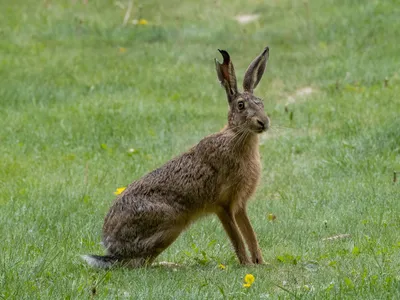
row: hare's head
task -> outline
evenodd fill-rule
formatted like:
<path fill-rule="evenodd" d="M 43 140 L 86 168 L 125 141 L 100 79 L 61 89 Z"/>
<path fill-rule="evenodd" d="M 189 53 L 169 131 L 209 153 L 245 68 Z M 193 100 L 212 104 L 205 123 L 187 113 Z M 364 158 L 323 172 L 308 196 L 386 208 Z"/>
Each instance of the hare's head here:
<path fill-rule="evenodd" d="M 223 62 L 222 64 L 215 60 L 218 78 L 224 87 L 226 91 L 230 109 L 228 116 L 228 126 L 234 128 L 245 131 L 260 133 L 267 130 L 270 122 L 268 117 L 264 111 L 264 106 L 262 100 L 254 95 L 253 91 L 259 82 L 265 70 L 269 54 L 269 49 L 267 46 L 262 53 L 257 57 L 253 61 L 249 66 L 245 74 L 243 84 L 244 92 L 239 92 L 237 88 L 237 83 L 234 68 L 229 55 L 225 50 L 219 50 L 223 57 Z"/>

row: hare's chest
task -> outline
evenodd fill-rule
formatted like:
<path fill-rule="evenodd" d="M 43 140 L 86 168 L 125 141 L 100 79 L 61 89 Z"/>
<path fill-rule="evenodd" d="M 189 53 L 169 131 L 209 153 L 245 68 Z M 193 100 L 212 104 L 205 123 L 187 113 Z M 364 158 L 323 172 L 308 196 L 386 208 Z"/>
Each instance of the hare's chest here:
<path fill-rule="evenodd" d="M 259 160 L 256 156 L 255 159 L 247 160 L 240 162 L 236 170 L 230 174 L 225 178 L 224 183 L 221 187 L 219 198 L 219 202 L 224 205 L 227 205 L 233 207 L 238 206 L 236 205 L 243 206 L 247 202 L 254 193 L 257 187 L 260 178 L 261 170 L 261 165 Z"/>
<path fill-rule="evenodd" d="M 239 186 L 238 195 L 242 200 L 247 201 L 252 195 L 255 191 L 257 187 L 260 178 L 261 172 L 261 165 L 260 161 L 258 157 L 253 160 L 248 161 L 243 163 L 242 168 L 243 172 L 241 172 L 244 176 L 238 178 Z"/>

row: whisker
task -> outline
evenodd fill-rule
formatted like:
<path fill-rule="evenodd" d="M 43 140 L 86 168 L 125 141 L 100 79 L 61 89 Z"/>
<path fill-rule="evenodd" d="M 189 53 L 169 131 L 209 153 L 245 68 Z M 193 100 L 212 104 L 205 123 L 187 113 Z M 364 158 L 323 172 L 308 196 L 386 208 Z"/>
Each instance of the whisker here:
<path fill-rule="evenodd" d="M 243 129 L 241 134 L 236 142 L 233 147 L 234 149 L 243 142 L 245 141 L 249 134 L 249 130 L 248 132 L 247 130 Z"/>
<path fill-rule="evenodd" d="M 292 129 L 294 128 L 290 127 L 284 125 L 274 124 L 275 125 L 271 125 L 270 128 L 274 128 L 285 129 Z"/>
<path fill-rule="evenodd" d="M 236 140 L 236 138 L 238 138 L 243 132 L 243 128 L 238 126 L 233 128 L 234 129 L 238 128 L 238 131 L 234 132 L 234 134 L 229 141 L 230 142 L 232 142 Z"/>
<path fill-rule="evenodd" d="M 285 129 L 277 128 L 269 128 L 269 131 L 274 132 L 281 132 L 285 131 Z"/>

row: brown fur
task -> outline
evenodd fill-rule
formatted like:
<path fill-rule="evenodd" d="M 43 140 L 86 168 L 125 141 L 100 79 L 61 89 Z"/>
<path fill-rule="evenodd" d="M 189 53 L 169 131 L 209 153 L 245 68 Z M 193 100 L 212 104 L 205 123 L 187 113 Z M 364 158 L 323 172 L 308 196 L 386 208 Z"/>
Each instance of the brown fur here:
<path fill-rule="evenodd" d="M 241 264 L 264 263 L 257 239 L 246 213 L 246 204 L 255 191 L 260 177 L 261 167 L 258 146 L 258 134 L 268 129 L 270 121 L 264 112 L 262 101 L 252 94 L 263 73 L 269 52 L 267 47 L 251 64 L 245 75 L 245 92 L 241 93 L 237 91 L 234 69 L 228 53 L 222 50 L 224 64 L 216 63 L 218 77 L 226 90 L 229 104 L 228 125 L 221 131 L 206 137 L 188 151 L 129 185 L 125 191 L 116 198 L 104 221 L 103 232 L 103 243 L 107 250 L 107 256 L 89 256 L 92 264 L 108 268 L 111 262 L 137 267 L 149 264 L 178 237 L 180 233 L 199 217 L 212 213 L 217 215 L 230 239 Z M 252 259 L 247 256 L 245 242 L 246 242 Z M 97 264 L 92 261 L 103 261 Z"/>

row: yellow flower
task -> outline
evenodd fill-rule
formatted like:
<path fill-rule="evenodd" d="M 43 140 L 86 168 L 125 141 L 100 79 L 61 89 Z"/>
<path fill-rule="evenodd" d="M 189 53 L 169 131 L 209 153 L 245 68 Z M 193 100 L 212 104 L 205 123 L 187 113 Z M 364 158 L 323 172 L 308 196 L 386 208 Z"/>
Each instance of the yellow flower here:
<path fill-rule="evenodd" d="M 255 279 L 255 277 L 251 274 L 246 274 L 244 278 L 245 284 L 243 284 L 243 287 L 248 288 L 254 283 Z"/>
<path fill-rule="evenodd" d="M 119 195 L 127 188 L 125 187 L 119 187 L 121 188 L 117 188 L 117 189 L 114 193 L 115 195 Z"/>
<path fill-rule="evenodd" d="M 139 25 L 147 25 L 148 23 L 149 22 L 145 19 L 140 19 L 138 22 Z"/>
<path fill-rule="evenodd" d="M 226 266 L 222 264 L 219 264 L 218 267 L 219 269 L 224 270 L 226 269 Z"/>
<path fill-rule="evenodd" d="M 125 53 L 127 49 L 123 47 L 120 47 L 119 50 L 120 53 Z"/>

